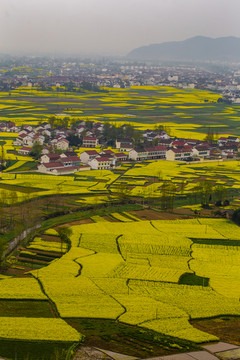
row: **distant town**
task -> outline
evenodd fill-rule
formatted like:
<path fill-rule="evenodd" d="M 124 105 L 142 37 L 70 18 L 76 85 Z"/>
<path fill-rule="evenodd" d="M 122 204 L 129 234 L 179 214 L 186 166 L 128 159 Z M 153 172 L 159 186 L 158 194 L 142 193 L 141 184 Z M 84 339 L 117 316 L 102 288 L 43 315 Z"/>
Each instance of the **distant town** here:
<path fill-rule="evenodd" d="M 109 58 L 99 60 L 93 59 L 72 59 L 37 57 L 24 57 L 2 56 L 0 59 L 0 91 L 10 91 L 20 86 L 37 87 L 43 90 L 48 90 L 54 87 L 59 91 L 78 91 L 79 89 L 96 90 L 100 87 L 127 88 L 144 85 L 149 86 L 172 86 L 184 89 L 205 89 L 220 92 L 223 97 L 223 100 L 231 103 L 240 103 L 240 72 L 238 64 L 230 64 L 210 62 L 204 63 L 201 66 L 189 64 L 173 65 L 161 65 L 157 63 L 142 62 L 136 62 L 128 60 L 112 60 Z"/>

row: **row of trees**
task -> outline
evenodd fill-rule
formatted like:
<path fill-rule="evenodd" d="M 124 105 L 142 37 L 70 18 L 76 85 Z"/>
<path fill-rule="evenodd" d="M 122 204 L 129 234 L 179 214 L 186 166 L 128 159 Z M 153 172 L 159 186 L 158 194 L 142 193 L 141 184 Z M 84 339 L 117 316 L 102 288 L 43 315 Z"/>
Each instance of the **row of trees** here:
<path fill-rule="evenodd" d="M 66 116 L 61 118 L 59 118 L 53 115 L 51 115 L 48 119 L 48 123 L 50 124 L 52 129 L 62 128 L 67 129 L 69 126 L 71 122 L 71 121 L 70 117 Z"/>
<path fill-rule="evenodd" d="M 189 200 L 193 203 L 198 203 L 200 202 L 202 206 L 208 208 L 212 202 L 217 206 L 225 206 L 229 204 L 227 190 L 227 188 L 222 185 L 214 186 L 213 181 L 203 180 L 195 184 L 197 185 L 192 189 L 192 193 L 188 195 Z M 170 181 L 166 181 L 161 185 L 160 189 L 160 193 L 158 197 L 155 196 L 150 188 L 146 187 L 143 191 L 142 196 L 144 202 L 160 202 L 161 209 L 164 210 L 173 209 L 176 197 L 184 199 L 184 190 L 186 183 L 184 179 L 178 188 L 174 183 Z M 132 198 L 131 194 L 131 190 L 126 184 L 120 183 L 117 190 L 120 201 L 129 202 Z"/>
<path fill-rule="evenodd" d="M 77 85 L 72 81 L 71 81 L 64 83 L 62 87 L 57 87 L 56 90 L 58 92 L 76 92 L 80 93 L 88 91 L 97 92 L 108 92 L 107 90 L 99 88 L 100 87 L 95 84 L 89 82 L 83 81 L 82 81 L 79 86 L 75 86 Z M 41 91 L 55 91 L 55 89 L 53 86 L 44 84 L 41 84 L 38 89 Z"/>
<path fill-rule="evenodd" d="M 214 182 L 207 180 L 203 180 L 195 184 L 197 185 L 192 189 L 192 193 L 188 195 L 189 200 L 194 203 L 198 203 L 200 202 L 203 207 L 208 208 L 212 202 L 217 206 L 225 206 L 229 204 L 227 190 L 227 188 L 221 185 L 214 186 Z M 185 185 L 184 180 L 181 185 L 178 191 L 175 184 L 171 182 L 167 182 L 162 185 L 160 198 L 161 202 L 161 207 L 164 211 L 164 209 L 173 209 L 176 196 L 182 196 L 184 193 L 184 189 Z"/>

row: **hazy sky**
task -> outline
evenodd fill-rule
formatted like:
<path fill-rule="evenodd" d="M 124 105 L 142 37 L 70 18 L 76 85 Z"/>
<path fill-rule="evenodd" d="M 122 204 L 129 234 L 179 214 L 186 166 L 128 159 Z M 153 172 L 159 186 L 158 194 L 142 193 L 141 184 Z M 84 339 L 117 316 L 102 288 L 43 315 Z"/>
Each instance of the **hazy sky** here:
<path fill-rule="evenodd" d="M 129 51 L 139 46 L 166 41 L 181 40 L 198 35 L 214 37 L 227 36 L 240 36 L 240 0 L 0 0 L 0 53 L 4 53 L 24 51 L 32 53 L 50 52 L 54 54 L 59 52 L 80 54 L 95 53 L 113 55 L 125 55 Z"/>

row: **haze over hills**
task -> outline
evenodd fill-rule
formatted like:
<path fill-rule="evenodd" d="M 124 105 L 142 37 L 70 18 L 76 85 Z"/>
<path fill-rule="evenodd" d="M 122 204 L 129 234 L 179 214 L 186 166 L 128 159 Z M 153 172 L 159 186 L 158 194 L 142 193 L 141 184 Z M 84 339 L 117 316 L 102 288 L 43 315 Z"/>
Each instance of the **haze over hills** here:
<path fill-rule="evenodd" d="M 184 61 L 231 61 L 236 62 L 240 61 L 240 38 L 236 37 L 221 37 L 216 39 L 202 36 L 197 36 L 181 41 L 166 42 L 158 44 L 153 44 L 137 48 L 128 53 L 127 57 L 132 59 L 141 60 L 160 60 L 167 61 L 165 60 L 175 61 L 179 60 Z"/>

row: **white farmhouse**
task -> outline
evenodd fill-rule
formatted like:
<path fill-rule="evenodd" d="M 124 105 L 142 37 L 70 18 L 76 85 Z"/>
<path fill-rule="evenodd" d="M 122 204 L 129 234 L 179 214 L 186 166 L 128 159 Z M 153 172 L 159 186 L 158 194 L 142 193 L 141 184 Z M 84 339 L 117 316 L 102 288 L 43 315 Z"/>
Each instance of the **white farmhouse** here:
<path fill-rule="evenodd" d="M 90 136 L 87 136 L 83 137 L 83 142 L 82 146 L 85 147 L 89 148 L 90 147 L 95 148 L 99 143 L 98 139 L 96 137 Z"/>
<path fill-rule="evenodd" d="M 50 152 L 49 154 L 45 154 L 41 156 L 40 161 L 40 162 L 45 164 L 47 163 L 51 163 L 56 162 L 60 159 L 60 155 L 58 154 L 53 153 L 51 154 Z"/>
<path fill-rule="evenodd" d="M 207 148 L 209 147 L 198 145 L 200 146 L 195 146 L 192 151 L 192 155 L 195 155 L 202 158 L 209 158 L 210 156 L 210 148 Z"/>
<path fill-rule="evenodd" d="M 148 152 L 144 149 L 133 149 L 129 151 L 129 159 L 133 160 L 137 161 L 136 160 L 140 161 L 142 160 L 146 160 L 147 158 Z"/>
<path fill-rule="evenodd" d="M 69 141 L 65 139 L 61 139 L 57 141 L 56 145 L 57 149 L 63 150 L 64 151 L 68 149 L 69 147 Z"/>
<path fill-rule="evenodd" d="M 192 149 L 188 148 L 183 148 L 179 149 L 171 149 L 167 151 L 166 152 L 166 160 L 171 161 L 183 161 L 192 156 Z"/>
<path fill-rule="evenodd" d="M 111 168 L 112 163 L 113 165 L 113 160 L 108 158 L 109 157 L 98 157 L 90 161 L 89 162 L 88 164 L 90 165 L 92 170 L 100 170 L 105 169 L 110 170 Z"/>
<path fill-rule="evenodd" d="M 85 151 L 80 154 L 80 158 L 81 162 L 85 163 L 83 164 L 88 164 L 88 162 L 95 158 L 95 157 L 99 155 L 97 151 L 95 150 L 87 150 L 89 151 Z"/>

